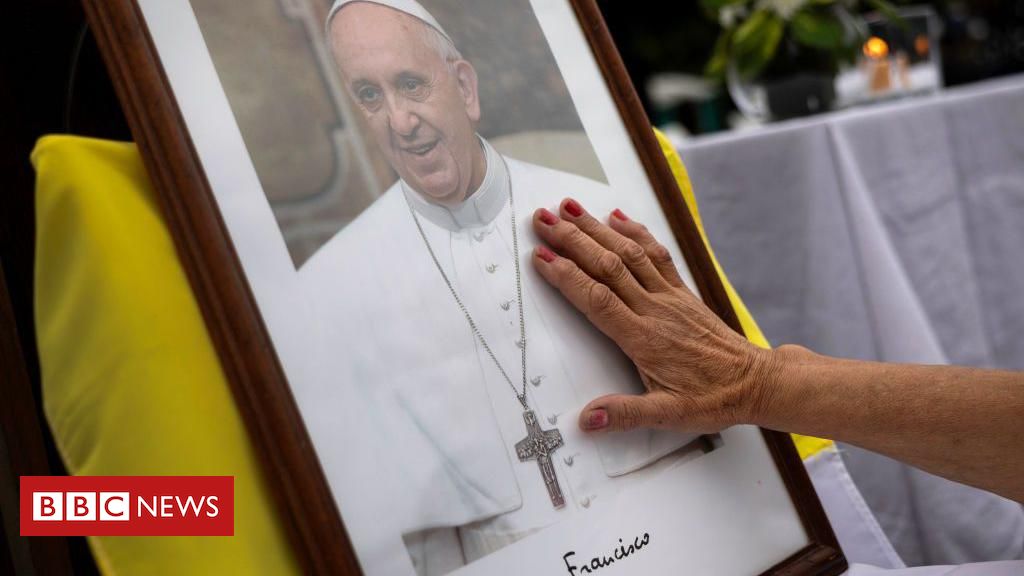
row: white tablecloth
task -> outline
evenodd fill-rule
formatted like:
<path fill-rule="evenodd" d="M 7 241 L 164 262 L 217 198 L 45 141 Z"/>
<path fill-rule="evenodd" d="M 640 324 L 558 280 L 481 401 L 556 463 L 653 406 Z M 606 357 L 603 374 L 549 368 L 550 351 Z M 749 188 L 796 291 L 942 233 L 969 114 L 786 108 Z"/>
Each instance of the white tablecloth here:
<path fill-rule="evenodd" d="M 923 363 L 954 363 L 1024 370 L 1024 77 L 1019 76 L 948 91 L 936 96 L 774 125 L 767 128 L 694 140 L 679 150 L 691 176 L 710 241 L 728 275 L 773 344 L 798 343 L 826 354 L 854 358 Z M 850 472 L 892 542 L 908 565 L 961 563 L 988 560 L 1024 558 L 1024 510 L 1019 504 L 939 478 L 848 445 L 842 452 Z M 1023 449 L 1007 458 L 1022 458 Z"/>

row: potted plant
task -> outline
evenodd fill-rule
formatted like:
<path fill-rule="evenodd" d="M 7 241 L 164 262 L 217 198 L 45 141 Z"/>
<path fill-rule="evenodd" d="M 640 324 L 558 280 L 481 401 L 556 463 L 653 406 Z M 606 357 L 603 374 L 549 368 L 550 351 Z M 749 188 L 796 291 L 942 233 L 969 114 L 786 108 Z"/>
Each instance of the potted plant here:
<path fill-rule="evenodd" d="M 831 109 L 835 97 L 834 78 L 843 64 L 852 64 L 866 36 L 865 29 L 852 14 L 859 2 L 852 0 L 701 0 L 706 13 L 720 24 L 722 29 L 705 70 L 708 75 L 726 81 L 729 92 L 737 106 L 745 115 L 759 120 L 780 119 L 810 114 Z M 884 0 L 866 0 L 866 4 L 892 19 L 896 14 L 894 7 Z"/>

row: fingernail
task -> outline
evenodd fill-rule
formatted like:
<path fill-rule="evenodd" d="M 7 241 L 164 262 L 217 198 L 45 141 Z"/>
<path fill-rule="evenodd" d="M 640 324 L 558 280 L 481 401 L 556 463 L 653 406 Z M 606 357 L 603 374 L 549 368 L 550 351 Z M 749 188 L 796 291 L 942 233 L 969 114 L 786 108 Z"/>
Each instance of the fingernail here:
<path fill-rule="evenodd" d="M 540 258 L 546 262 L 551 262 L 555 260 L 556 255 L 549 249 L 545 246 L 537 246 L 536 253 Z"/>
<path fill-rule="evenodd" d="M 578 217 L 582 215 L 584 210 L 582 208 L 574 199 L 570 199 L 565 202 L 564 207 L 569 214 L 574 217 Z"/>
<path fill-rule="evenodd" d="M 612 215 L 617 219 L 621 221 L 628 221 L 629 219 L 620 209 L 616 208 L 617 209 L 613 210 Z"/>
<path fill-rule="evenodd" d="M 544 224 L 549 225 L 555 225 L 558 221 L 558 217 L 546 209 L 541 209 L 539 218 Z"/>
<path fill-rule="evenodd" d="M 608 425 L 608 414 L 606 410 L 602 408 L 591 410 L 587 416 L 585 425 L 587 430 L 598 430 L 604 428 Z"/>

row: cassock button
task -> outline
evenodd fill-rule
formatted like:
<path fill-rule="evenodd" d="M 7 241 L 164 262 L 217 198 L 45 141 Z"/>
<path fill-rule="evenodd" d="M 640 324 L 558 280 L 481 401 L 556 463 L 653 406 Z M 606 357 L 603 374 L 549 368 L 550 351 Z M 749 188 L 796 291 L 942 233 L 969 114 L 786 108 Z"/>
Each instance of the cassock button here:
<path fill-rule="evenodd" d="M 501 303 L 500 302 L 500 306 L 503 311 L 509 311 L 511 307 L 511 305 L 513 301 L 511 300 L 507 300 Z"/>
<path fill-rule="evenodd" d="M 588 497 L 584 497 L 580 502 L 581 506 L 588 509 L 591 503 L 591 499 Z"/>
<path fill-rule="evenodd" d="M 554 425 L 557 423 L 558 417 L 557 415 L 551 415 L 547 417 L 547 422 L 548 420 L 549 424 Z"/>
<path fill-rule="evenodd" d="M 568 456 L 563 458 L 564 463 L 569 467 L 573 466 L 574 462 L 575 455 L 571 455 L 573 456 Z"/>
<path fill-rule="evenodd" d="M 539 376 L 532 377 L 530 381 L 533 386 L 538 387 L 539 387 L 542 381 L 545 376 L 543 375 L 537 375 Z"/>
<path fill-rule="evenodd" d="M 485 268 L 487 272 L 493 274 L 498 269 L 498 265 L 496 264 L 487 264 Z"/>

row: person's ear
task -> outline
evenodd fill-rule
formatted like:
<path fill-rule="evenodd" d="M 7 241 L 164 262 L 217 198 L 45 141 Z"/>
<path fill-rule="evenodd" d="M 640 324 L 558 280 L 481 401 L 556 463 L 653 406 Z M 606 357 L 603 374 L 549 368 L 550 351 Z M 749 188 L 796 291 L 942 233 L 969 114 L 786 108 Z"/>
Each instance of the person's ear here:
<path fill-rule="evenodd" d="M 456 79 L 466 108 L 467 116 L 474 122 L 479 122 L 481 116 L 478 87 L 478 79 L 477 74 L 473 66 L 467 60 L 459 60 L 453 63 Z"/>

